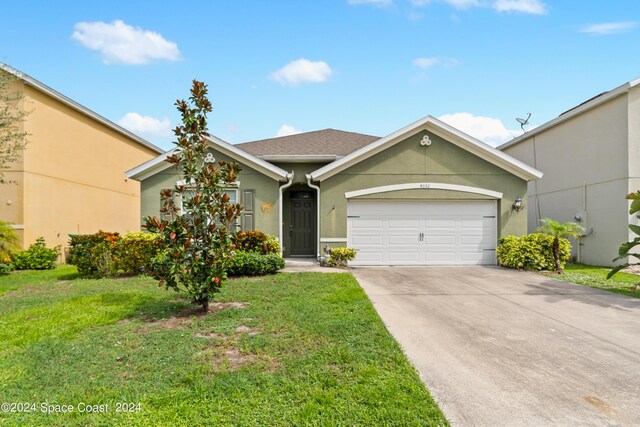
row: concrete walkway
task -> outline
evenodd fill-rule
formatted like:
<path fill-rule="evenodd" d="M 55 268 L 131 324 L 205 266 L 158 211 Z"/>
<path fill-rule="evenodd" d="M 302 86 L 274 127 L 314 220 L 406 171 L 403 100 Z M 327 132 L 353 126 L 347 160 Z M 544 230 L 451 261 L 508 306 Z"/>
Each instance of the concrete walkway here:
<path fill-rule="evenodd" d="M 390 331 L 400 343 L 451 423 L 458 426 L 585 426 L 640 425 L 640 300 L 546 278 L 536 274 L 498 268 L 376 267 L 351 269 Z"/>
<path fill-rule="evenodd" d="M 341 269 L 329 267 L 325 267 L 321 266 L 314 258 L 285 258 L 285 267 L 281 272 L 311 272 L 334 273 L 341 273 L 350 272 L 350 269 Z"/>

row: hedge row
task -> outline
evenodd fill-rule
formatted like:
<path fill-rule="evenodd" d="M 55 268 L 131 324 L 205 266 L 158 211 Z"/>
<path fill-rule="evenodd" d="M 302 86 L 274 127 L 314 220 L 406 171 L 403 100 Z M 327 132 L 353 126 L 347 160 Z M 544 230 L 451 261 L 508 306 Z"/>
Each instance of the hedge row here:
<path fill-rule="evenodd" d="M 554 237 L 548 235 L 535 233 L 519 237 L 517 236 L 506 236 L 500 239 L 497 251 L 498 260 L 500 265 L 511 268 L 526 270 L 555 270 L 556 268 L 552 250 Z M 560 239 L 559 253 L 562 266 L 569 260 L 571 253 L 571 243 L 566 239 Z"/>
<path fill-rule="evenodd" d="M 117 233 L 99 231 L 95 234 L 87 235 L 70 235 L 70 247 L 67 254 L 67 263 L 77 266 L 79 273 L 84 276 L 97 278 L 114 276 L 120 274 L 138 275 L 144 273 L 151 261 L 161 249 L 160 242 L 156 235 L 147 233 L 128 233 L 124 237 Z"/>

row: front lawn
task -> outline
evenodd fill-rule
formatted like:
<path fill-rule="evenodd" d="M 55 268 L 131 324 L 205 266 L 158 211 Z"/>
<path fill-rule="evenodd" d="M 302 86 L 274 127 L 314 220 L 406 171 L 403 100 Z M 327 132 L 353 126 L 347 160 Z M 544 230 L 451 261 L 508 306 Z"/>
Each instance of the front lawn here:
<path fill-rule="evenodd" d="M 635 285 L 640 284 L 640 276 L 628 273 L 618 273 L 608 280 L 606 278 L 611 268 L 577 264 L 567 264 L 563 273 L 559 275 L 554 272 L 546 272 L 540 273 L 546 276 L 582 285 L 609 291 L 633 297 L 640 298 L 640 291 L 634 291 Z"/>
<path fill-rule="evenodd" d="M 446 421 L 396 342 L 392 339 L 354 278 L 350 274 L 294 273 L 251 279 L 232 279 L 217 297 L 211 313 L 205 316 L 194 314 L 192 306 L 179 294 L 159 288 L 148 278 L 86 280 L 77 278 L 74 267 L 62 266 L 53 271 L 15 273 L 0 277 L 0 402 L 16 402 L 14 409 L 34 409 L 29 412 L 0 412 L 0 425 L 154 425 L 446 425 Z M 73 410 L 69 413 L 43 413 L 42 409 Z M 109 412 L 98 413 L 78 412 L 87 408 Z M 115 412 L 119 403 L 133 403 L 119 407 L 130 412 Z"/>

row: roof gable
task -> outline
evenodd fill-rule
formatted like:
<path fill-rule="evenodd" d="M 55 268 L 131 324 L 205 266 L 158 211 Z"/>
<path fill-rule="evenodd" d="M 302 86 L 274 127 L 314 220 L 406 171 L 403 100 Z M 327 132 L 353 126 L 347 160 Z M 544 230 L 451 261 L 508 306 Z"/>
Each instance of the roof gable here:
<path fill-rule="evenodd" d="M 288 172 L 268 162 L 258 158 L 214 136 L 207 137 L 210 147 L 236 160 L 246 164 L 252 168 L 275 180 L 286 180 L 288 176 Z M 177 151 L 177 147 L 155 158 L 126 172 L 126 177 L 141 181 L 171 167 L 171 165 L 165 160 Z"/>
<path fill-rule="evenodd" d="M 527 181 L 543 177 L 541 172 L 490 146 L 458 130 L 431 116 L 428 116 L 401 129 L 375 141 L 311 173 L 310 177 L 316 181 L 322 181 L 374 155 L 382 152 L 388 148 L 395 145 L 413 135 L 424 130 L 430 131 L 457 146 Z"/>

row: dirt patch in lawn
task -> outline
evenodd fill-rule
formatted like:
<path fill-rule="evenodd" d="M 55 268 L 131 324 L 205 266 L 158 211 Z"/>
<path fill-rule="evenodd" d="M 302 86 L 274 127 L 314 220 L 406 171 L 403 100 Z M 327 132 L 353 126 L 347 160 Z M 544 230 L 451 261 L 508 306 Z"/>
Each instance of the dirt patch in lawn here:
<path fill-rule="evenodd" d="M 209 304 L 209 309 L 207 313 L 203 313 L 201 307 L 199 306 L 190 307 L 179 312 L 174 316 L 164 319 L 159 319 L 159 320 L 148 318 L 143 320 L 150 326 L 159 327 L 165 329 L 188 329 L 190 324 L 201 320 L 203 317 L 220 312 L 227 309 L 244 309 L 247 307 L 247 303 L 238 302 L 214 302 Z M 124 319 L 118 322 L 120 324 L 130 323 L 131 319 Z M 142 331 L 146 331 L 146 328 L 142 328 Z"/>

